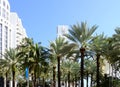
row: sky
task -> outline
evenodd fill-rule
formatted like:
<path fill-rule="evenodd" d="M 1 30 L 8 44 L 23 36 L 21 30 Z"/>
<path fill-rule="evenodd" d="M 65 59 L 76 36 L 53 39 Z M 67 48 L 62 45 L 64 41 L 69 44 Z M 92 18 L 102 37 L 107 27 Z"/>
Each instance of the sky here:
<path fill-rule="evenodd" d="M 104 33 L 107 36 L 111 36 L 115 33 L 114 31 L 116 27 L 120 27 L 120 0 L 8 0 L 10 4 L 11 8 L 11 12 L 16 12 L 21 19 L 23 25 L 26 30 L 28 37 L 31 38 L 36 42 L 40 42 L 45 46 L 49 46 L 49 41 L 53 41 L 56 39 L 57 33 L 57 26 L 60 25 L 66 25 L 71 26 L 71 25 L 83 22 L 87 22 L 89 28 L 90 27 L 94 25 L 97 25 L 98 27 L 95 33 L 98 34 Z"/>

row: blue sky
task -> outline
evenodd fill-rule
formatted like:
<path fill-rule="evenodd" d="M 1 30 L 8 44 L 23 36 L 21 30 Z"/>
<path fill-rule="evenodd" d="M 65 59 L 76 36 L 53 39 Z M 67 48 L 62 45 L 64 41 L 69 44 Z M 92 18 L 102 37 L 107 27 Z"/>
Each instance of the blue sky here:
<path fill-rule="evenodd" d="M 57 25 L 70 25 L 70 26 L 77 23 L 82 23 L 80 22 L 85 21 L 87 22 L 89 27 L 90 27 L 95 24 L 99 26 L 95 33 L 100 34 L 104 32 L 106 34 L 104 35 L 110 36 L 115 33 L 114 30 L 115 28 L 120 26 L 120 0 L 9 0 L 11 6 L 11 10 L 12 12 L 16 12 L 22 20 L 23 26 L 25 27 L 28 37 L 33 38 L 35 42 L 42 42 L 42 45 L 47 46 L 49 45 L 49 41 L 51 41 L 55 40 L 56 36 L 56 29 Z"/>

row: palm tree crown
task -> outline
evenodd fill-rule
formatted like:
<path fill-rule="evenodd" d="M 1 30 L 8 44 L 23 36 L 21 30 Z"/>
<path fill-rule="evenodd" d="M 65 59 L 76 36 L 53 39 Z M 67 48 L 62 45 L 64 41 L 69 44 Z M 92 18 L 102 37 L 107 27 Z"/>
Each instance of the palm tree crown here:
<path fill-rule="evenodd" d="M 84 47 L 85 47 L 87 42 L 91 39 L 92 34 L 94 33 L 97 28 L 97 26 L 95 25 L 90 28 L 87 27 L 87 23 L 86 22 L 82 22 L 80 26 L 80 24 L 78 24 L 71 26 L 71 30 L 70 28 L 69 31 L 70 34 L 65 35 L 67 38 L 76 43 L 78 43 L 79 46 Z"/>
<path fill-rule="evenodd" d="M 18 50 L 14 49 L 8 49 L 10 50 L 6 50 L 5 54 L 4 54 L 2 59 L 0 59 L 0 64 L 3 68 L 7 68 L 7 72 L 8 70 L 11 74 L 12 72 L 13 82 L 13 87 L 15 87 L 15 79 L 16 71 L 19 71 L 18 68 L 20 64 L 19 63 L 21 59 L 19 55 L 18 54 Z"/>

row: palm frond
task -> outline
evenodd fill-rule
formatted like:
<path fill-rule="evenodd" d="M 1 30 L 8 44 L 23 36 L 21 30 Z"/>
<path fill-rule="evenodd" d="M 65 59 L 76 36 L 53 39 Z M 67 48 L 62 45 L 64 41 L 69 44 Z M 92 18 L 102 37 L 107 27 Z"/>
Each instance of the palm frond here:
<path fill-rule="evenodd" d="M 71 29 L 69 29 L 69 34 L 65 35 L 68 39 L 74 42 L 79 44 L 79 46 L 84 47 L 85 47 L 88 42 L 91 38 L 92 35 L 98 27 L 95 25 L 90 28 L 87 27 L 87 23 L 85 22 L 81 22 L 81 24 L 78 24 L 78 23 L 75 25 L 71 26 Z"/>

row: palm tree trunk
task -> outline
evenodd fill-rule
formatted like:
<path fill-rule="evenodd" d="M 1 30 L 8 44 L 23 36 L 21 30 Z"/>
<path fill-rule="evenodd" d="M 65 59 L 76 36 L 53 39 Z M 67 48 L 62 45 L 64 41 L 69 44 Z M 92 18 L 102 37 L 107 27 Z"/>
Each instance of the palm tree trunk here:
<path fill-rule="evenodd" d="M 75 87 L 77 87 L 77 77 L 75 73 Z"/>
<path fill-rule="evenodd" d="M 86 87 L 88 87 L 88 70 L 87 73 L 87 80 L 86 78 L 87 82 L 86 85 L 87 83 Z"/>
<path fill-rule="evenodd" d="M 7 82 L 8 78 L 7 71 L 5 75 L 6 81 L 6 87 L 7 87 Z"/>
<path fill-rule="evenodd" d="M 84 55 L 85 49 L 84 48 L 80 48 L 81 58 L 81 87 L 84 87 Z"/>
<path fill-rule="evenodd" d="M 74 79 L 70 82 L 72 83 L 72 87 L 74 87 Z"/>
<path fill-rule="evenodd" d="M 67 81 L 65 79 L 65 87 L 67 87 Z"/>
<path fill-rule="evenodd" d="M 57 57 L 58 65 L 58 87 L 61 87 L 60 80 L 61 75 L 60 70 L 60 56 Z"/>
<path fill-rule="evenodd" d="M 36 87 L 36 71 L 35 69 L 34 76 L 34 87 Z"/>
<path fill-rule="evenodd" d="M 71 83 L 72 81 L 72 87 L 75 87 L 75 79 L 72 79 Z"/>
<path fill-rule="evenodd" d="M 45 80 L 43 76 L 43 87 L 45 87 Z"/>
<path fill-rule="evenodd" d="M 111 76 L 111 72 L 110 65 L 111 65 L 109 61 L 109 76 Z M 109 87 L 110 85 L 111 81 L 110 83 L 110 77 L 109 80 Z"/>
<path fill-rule="evenodd" d="M 70 87 L 70 70 L 68 73 L 68 87 Z"/>
<path fill-rule="evenodd" d="M 99 78 L 99 71 L 100 63 L 99 62 L 100 56 L 101 55 L 97 54 L 97 77 L 96 75 L 97 79 L 96 77 L 97 81 L 97 87 L 100 87 Z"/>
<path fill-rule="evenodd" d="M 57 67 L 53 66 L 53 87 L 56 87 L 56 79 L 55 81 L 56 74 L 55 70 L 56 68 Z"/>
<path fill-rule="evenodd" d="M 91 84 L 90 82 L 91 86 L 89 87 L 92 87 L 93 81 L 93 74 L 91 72 Z"/>
<path fill-rule="evenodd" d="M 114 81 L 115 79 L 114 86 L 116 87 L 117 75 L 117 71 L 116 62 L 114 65 L 114 71 L 115 75 L 114 78 L 115 78 Z"/>
<path fill-rule="evenodd" d="M 32 87 L 34 87 L 34 74 L 33 73 L 31 74 L 32 78 Z"/>
<path fill-rule="evenodd" d="M 113 63 L 112 66 L 112 75 L 111 82 L 112 80 L 111 84 L 113 87 Z"/>
<path fill-rule="evenodd" d="M 12 71 L 13 77 L 13 87 L 15 87 L 15 71 Z"/>

